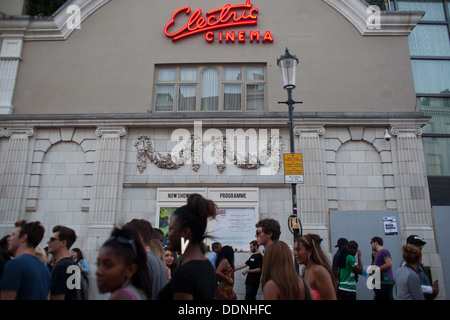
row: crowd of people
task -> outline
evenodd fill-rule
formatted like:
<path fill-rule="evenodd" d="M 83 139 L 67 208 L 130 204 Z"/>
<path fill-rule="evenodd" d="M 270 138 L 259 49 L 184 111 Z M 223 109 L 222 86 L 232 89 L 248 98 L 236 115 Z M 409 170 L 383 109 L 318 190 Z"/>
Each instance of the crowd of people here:
<path fill-rule="evenodd" d="M 364 273 L 360 252 L 357 242 L 341 238 L 337 242 L 338 249 L 331 264 L 321 247 L 321 237 L 316 234 L 308 234 L 295 237 L 293 250 L 280 239 L 280 222 L 269 218 L 261 220 L 256 224 L 256 240 L 249 242 L 251 256 L 241 265 L 235 266 L 234 248 L 215 241 L 211 246 L 212 252 L 208 254 L 204 242 L 208 219 L 214 218 L 217 212 L 216 204 L 198 194 L 192 194 L 184 205 L 174 211 L 169 222 L 169 229 L 166 235 L 167 246 L 163 248 L 164 234 L 145 219 L 133 219 L 120 228 L 115 227 L 110 236 L 99 249 L 95 274 L 98 291 L 103 294 L 108 293 L 111 300 L 236 300 L 235 283 L 235 272 L 240 271 L 245 277 L 245 300 L 255 300 L 260 286 L 265 300 L 356 300 L 356 283 L 360 275 Z M 59 225 L 54 227 L 45 248 L 38 247 L 44 237 L 45 230 L 41 223 L 22 220 L 15 223 L 14 232 L 0 241 L 0 300 L 89 300 L 89 266 L 80 249 L 72 247 L 78 237 L 73 229 Z M 431 284 L 421 262 L 421 251 L 426 242 L 417 236 L 409 236 L 403 250 L 403 265 L 394 272 L 390 251 L 383 247 L 383 238 L 373 237 L 371 241 L 372 264 L 378 267 L 381 274 L 381 285 L 374 288 L 374 300 L 393 300 L 394 287 L 397 300 L 418 300 L 435 298 L 439 291 L 438 283 Z M 296 270 L 294 261 L 303 266 L 300 275 Z M 258 249 L 264 246 L 264 256 Z"/>
<path fill-rule="evenodd" d="M 401 266 L 397 268 L 393 265 L 390 251 L 383 246 L 384 242 L 382 238 L 377 236 L 373 237 L 370 242 L 371 246 L 371 265 L 375 267 L 372 274 L 379 273 L 377 278 L 374 276 L 372 281 L 374 294 L 374 300 L 431 300 L 437 297 L 439 293 L 439 286 L 437 280 L 432 284 L 429 277 L 422 264 L 422 249 L 426 242 L 416 235 L 412 235 L 406 238 L 406 243 L 402 248 L 402 255 L 403 261 Z M 364 274 L 363 266 L 361 260 L 361 250 L 358 249 L 358 244 L 354 241 L 349 241 L 345 238 L 340 238 L 337 243 L 338 250 L 333 259 L 333 272 L 338 281 L 338 298 L 342 300 L 356 300 L 356 284 L 359 275 Z"/>

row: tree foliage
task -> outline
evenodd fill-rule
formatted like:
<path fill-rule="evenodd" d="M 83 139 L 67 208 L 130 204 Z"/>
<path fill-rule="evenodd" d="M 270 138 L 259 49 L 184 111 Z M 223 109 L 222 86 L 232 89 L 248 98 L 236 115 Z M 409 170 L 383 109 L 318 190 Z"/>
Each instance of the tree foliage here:
<path fill-rule="evenodd" d="M 50 16 L 54 14 L 67 0 L 30 0 L 28 1 L 27 10 L 27 14 L 33 16 Z"/>
<path fill-rule="evenodd" d="M 367 0 L 365 1 L 371 5 L 375 5 L 377 6 L 383 11 L 387 10 L 387 7 L 386 0 Z"/>

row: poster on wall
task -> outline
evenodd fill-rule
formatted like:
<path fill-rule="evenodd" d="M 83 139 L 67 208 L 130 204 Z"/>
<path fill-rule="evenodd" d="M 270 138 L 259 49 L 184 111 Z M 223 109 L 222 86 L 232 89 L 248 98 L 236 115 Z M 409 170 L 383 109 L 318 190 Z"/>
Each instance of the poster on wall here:
<path fill-rule="evenodd" d="M 206 230 L 208 238 L 206 240 L 210 244 L 214 242 L 220 242 L 223 246 L 228 245 L 238 250 L 248 250 L 250 241 L 255 240 L 255 208 L 220 208 L 215 219 L 211 219 L 209 225 L 208 230 Z M 158 228 L 164 233 L 166 237 L 169 227 L 170 217 L 177 208 L 161 207 L 159 211 L 159 224 Z"/>
<path fill-rule="evenodd" d="M 255 208 L 220 208 L 215 219 L 211 220 L 210 227 L 211 242 L 220 242 L 223 246 L 227 245 L 231 246 L 236 250 L 248 250 L 250 241 L 255 240 Z"/>
<path fill-rule="evenodd" d="M 176 209 L 177 208 L 170 208 L 162 207 L 160 208 L 159 217 L 159 229 L 164 232 L 165 237 L 169 229 L 169 226 L 170 218 L 173 213 Z"/>
<path fill-rule="evenodd" d="M 385 235 L 397 235 L 398 233 L 396 218 L 397 217 L 383 217 L 383 220 Z"/>

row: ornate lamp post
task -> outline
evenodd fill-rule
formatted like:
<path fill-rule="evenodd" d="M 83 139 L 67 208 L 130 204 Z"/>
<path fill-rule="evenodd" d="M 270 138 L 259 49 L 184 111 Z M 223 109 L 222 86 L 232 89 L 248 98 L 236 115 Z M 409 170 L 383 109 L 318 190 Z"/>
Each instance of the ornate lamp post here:
<path fill-rule="evenodd" d="M 277 61 L 277 65 L 279 66 L 281 74 L 284 89 L 288 91 L 288 100 L 280 102 L 278 103 L 287 104 L 289 108 L 289 118 L 290 140 L 290 152 L 295 153 L 294 129 L 293 120 L 293 116 L 294 104 L 301 103 L 293 100 L 292 93 L 293 90 L 296 86 L 296 68 L 299 62 L 298 58 L 294 55 L 290 55 L 288 48 L 286 48 L 285 54 L 280 57 Z M 292 215 L 297 219 L 299 224 L 299 228 L 293 228 L 294 238 L 302 233 L 301 231 L 302 229 L 300 221 L 298 218 L 297 207 L 297 184 L 292 182 L 292 206 L 293 210 Z M 297 272 L 298 270 L 298 265 L 296 264 Z"/>

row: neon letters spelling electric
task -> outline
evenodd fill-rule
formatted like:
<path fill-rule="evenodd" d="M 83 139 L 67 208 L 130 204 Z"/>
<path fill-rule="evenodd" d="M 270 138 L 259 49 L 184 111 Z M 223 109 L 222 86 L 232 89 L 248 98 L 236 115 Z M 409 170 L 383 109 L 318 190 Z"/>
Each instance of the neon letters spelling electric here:
<path fill-rule="evenodd" d="M 174 12 L 169 23 L 165 26 L 164 31 L 167 37 L 171 38 L 173 42 L 194 35 L 201 33 L 205 33 L 205 40 L 212 43 L 215 39 L 213 30 L 242 26 L 247 26 L 256 25 L 257 23 L 259 9 L 252 6 L 251 0 L 247 0 L 245 4 L 232 5 L 228 4 L 223 7 L 207 12 L 206 16 L 202 16 L 202 10 L 198 9 L 191 14 L 191 8 L 187 6 L 181 8 Z M 177 17 L 184 12 L 189 17 L 186 25 L 174 32 L 168 32 L 171 27 L 175 26 Z M 218 36 L 220 43 L 225 38 L 227 42 L 230 41 L 234 42 L 235 36 L 234 31 L 225 33 L 225 36 L 221 31 Z M 250 40 L 252 43 L 255 39 L 259 43 L 260 37 L 259 31 L 250 31 Z M 262 39 L 263 42 L 273 42 L 273 38 L 270 31 L 266 31 Z M 238 42 L 245 42 L 245 31 L 238 31 Z"/>

